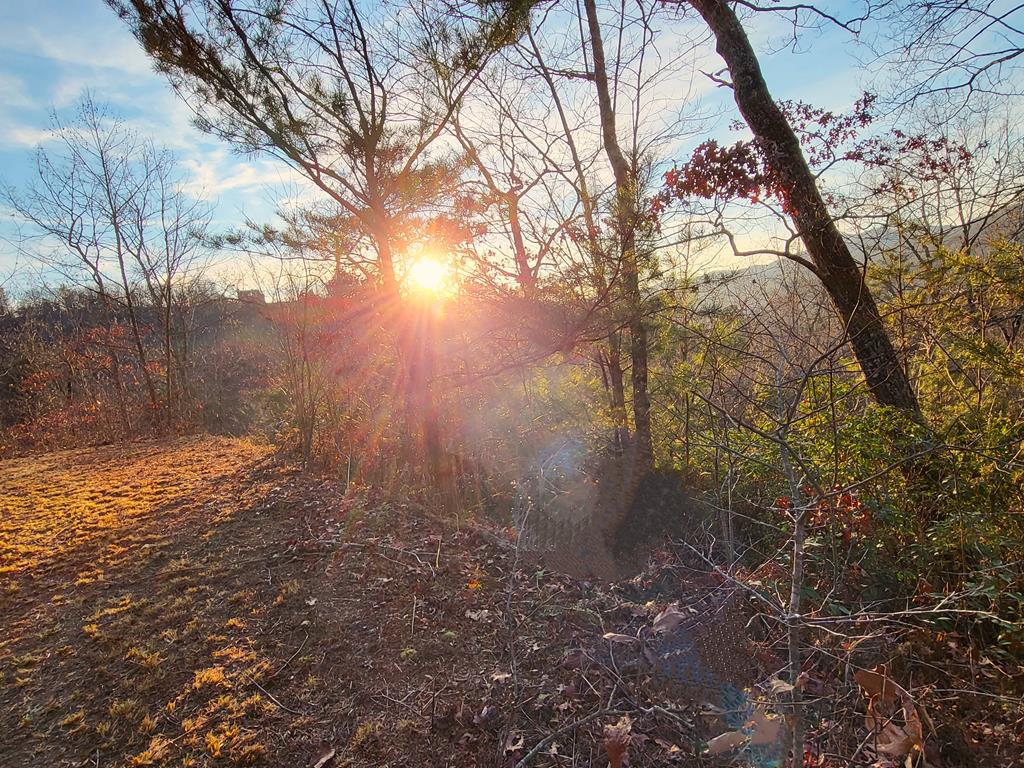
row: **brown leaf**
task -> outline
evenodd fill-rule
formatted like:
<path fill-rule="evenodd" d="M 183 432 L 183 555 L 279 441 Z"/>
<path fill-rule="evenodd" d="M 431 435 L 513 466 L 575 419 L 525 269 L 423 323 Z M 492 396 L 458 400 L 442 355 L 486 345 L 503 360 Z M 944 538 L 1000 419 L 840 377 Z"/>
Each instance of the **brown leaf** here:
<path fill-rule="evenodd" d="M 671 604 L 656 616 L 652 625 L 652 630 L 656 633 L 670 632 L 676 629 L 682 623 L 686 620 L 686 617 L 680 612 L 675 604 Z"/>
<path fill-rule="evenodd" d="M 609 768 L 621 768 L 624 757 L 631 738 L 632 721 L 628 715 L 624 715 L 615 725 L 606 725 L 603 730 L 603 744 L 608 756 Z"/>
<path fill-rule="evenodd" d="M 522 734 L 518 732 L 513 732 L 508 735 L 505 743 L 504 754 L 507 755 L 517 752 L 523 749 L 524 745 L 524 738 Z"/>
<path fill-rule="evenodd" d="M 328 742 L 323 741 L 318 750 L 311 760 L 310 764 L 310 768 L 323 768 L 335 757 L 336 751 Z"/>
<path fill-rule="evenodd" d="M 714 738 L 709 741 L 707 746 L 706 753 L 713 755 L 721 754 L 727 752 L 743 747 L 747 742 L 747 735 L 740 731 L 730 731 Z"/>
<path fill-rule="evenodd" d="M 677 745 L 656 737 L 653 739 L 657 745 L 671 755 L 674 755 L 682 752 L 681 748 Z"/>
<path fill-rule="evenodd" d="M 610 632 L 603 634 L 602 638 L 610 642 L 625 644 L 634 644 L 638 642 L 638 638 L 634 636 Z"/>
<path fill-rule="evenodd" d="M 896 758 L 901 758 L 910 754 L 914 749 L 914 739 L 904 729 L 893 723 L 888 723 L 876 737 L 876 748 L 879 753 Z"/>
<path fill-rule="evenodd" d="M 864 694 L 871 698 L 879 698 L 888 705 L 896 700 L 896 683 L 887 675 L 885 667 L 880 667 L 876 670 L 858 670 L 852 675 L 863 690 Z"/>
<path fill-rule="evenodd" d="M 473 723 L 480 727 L 488 727 L 492 726 L 499 713 L 498 707 L 489 704 L 484 706 L 482 710 L 473 718 Z"/>
<path fill-rule="evenodd" d="M 877 751 L 882 755 L 897 758 L 909 757 L 913 752 L 923 750 L 924 744 L 924 730 L 921 714 L 911 695 L 888 676 L 882 666 L 879 671 L 857 670 L 855 677 L 869 699 L 865 721 L 866 727 L 875 733 Z M 902 713 L 903 726 L 894 721 Z"/>
<path fill-rule="evenodd" d="M 763 707 L 758 707 L 748 725 L 750 732 L 750 745 L 766 745 L 778 743 L 783 731 L 784 721 L 780 718 L 769 718 Z"/>
<path fill-rule="evenodd" d="M 874 670 L 857 670 L 853 675 L 868 697 L 877 697 L 887 706 L 894 705 L 902 696 L 910 697 L 909 693 L 888 676 L 884 665 Z"/>
<path fill-rule="evenodd" d="M 920 706 L 915 704 L 909 697 L 903 699 L 904 716 L 906 724 L 906 731 L 914 740 L 915 745 L 923 748 L 924 736 L 924 729 L 921 714 L 923 710 Z"/>

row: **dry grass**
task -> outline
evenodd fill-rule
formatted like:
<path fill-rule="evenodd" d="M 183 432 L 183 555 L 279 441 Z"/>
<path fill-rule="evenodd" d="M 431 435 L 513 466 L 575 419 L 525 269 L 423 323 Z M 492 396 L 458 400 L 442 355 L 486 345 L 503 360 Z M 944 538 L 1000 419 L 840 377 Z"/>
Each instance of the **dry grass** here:
<path fill-rule="evenodd" d="M 261 457 L 265 450 L 237 440 L 181 439 L 170 446 L 148 443 L 124 447 L 64 451 L 5 462 L 0 474 L 0 574 L 22 575 L 31 571 L 35 579 L 76 559 L 76 554 L 87 552 L 92 556 L 75 579 L 78 586 L 104 580 L 107 569 L 126 563 L 135 564 L 168 541 L 170 517 L 184 502 L 214 504 L 227 499 L 216 492 L 218 485 L 237 473 L 240 467 Z M 18 581 L 7 581 L 9 587 Z"/>
<path fill-rule="evenodd" d="M 14 682 L 0 700 L 0 751 L 11 766 L 35 764 L 35 755 L 46 754 L 45 764 L 109 755 L 128 765 L 160 765 L 176 757 L 197 766 L 195 755 L 228 760 L 225 764 L 249 765 L 265 751 L 250 723 L 265 714 L 250 680 L 259 679 L 270 664 L 247 646 L 244 618 L 220 612 L 224 576 L 229 568 L 213 543 L 237 518 L 243 500 L 266 489 L 254 477 L 267 458 L 267 450 L 243 441 L 205 438 L 56 453 L 10 461 L 0 469 L 0 597 L 4 613 L 0 627 L 0 674 Z M 181 726 L 190 712 L 204 727 L 193 733 Z M 247 594 L 246 609 L 258 611 L 255 590 L 231 590 Z"/>
<path fill-rule="evenodd" d="M 468 581 L 491 570 L 470 553 L 480 543 L 466 534 L 446 535 L 443 562 L 435 565 L 442 529 L 420 515 L 405 515 L 395 505 L 347 499 L 339 483 L 305 475 L 272 460 L 266 449 L 238 440 L 193 438 L 64 452 L 14 460 L 0 467 L 0 765 L 208 766 L 305 765 L 325 740 L 340 749 L 335 765 L 470 765 L 497 749 L 498 733 L 463 734 L 476 726 L 453 724 L 450 711 L 465 699 L 467 718 L 486 701 L 501 625 L 466 619 L 465 609 L 487 595 L 465 589 Z M 410 707 L 421 713 L 397 738 L 387 734 L 412 716 Z"/>

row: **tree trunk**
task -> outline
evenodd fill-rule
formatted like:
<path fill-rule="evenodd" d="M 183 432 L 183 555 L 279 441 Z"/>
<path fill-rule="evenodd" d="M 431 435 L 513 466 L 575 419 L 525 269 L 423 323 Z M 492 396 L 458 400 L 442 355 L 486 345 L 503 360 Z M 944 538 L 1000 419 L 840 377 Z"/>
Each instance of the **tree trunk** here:
<path fill-rule="evenodd" d="M 141 373 L 154 413 L 158 411 L 159 401 L 148 365 L 148 361 L 138 321 L 135 303 L 131 293 L 131 285 L 127 275 L 125 264 L 118 243 L 117 250 L 117 256 L 120 267 L 120 272 L 125 293 L 125 304 Z"/>
<path fill-rule="evenodd" d="M 780 178 L 790 213 L 819 278 L 829 294 L 848 332 L 851 344 L 873 397 L 879 404 L 892 406 L 909 413 L 920 422 L 921 416 L 916 395 L 896 353 L 873 298 L 863 279 L 863 273 L 830 215 L 802 151 L 797 136 L 769 92 L 755 53 L 737 16 L 725 0 L 687 0 L 705 20 L 716 39 L 716 50 L 729 68 L 736 103 L 745 121 L 762 145 L 770 168 Z"/>
<path fill-rule="evenodd" d="M 631 380 L 633 400 L 635 461 L 638 476 L 647 472 L 653 464 L 653 452 L 650 417 L 650 400 L 648 390 L 648 335 L 643 310 L 636 250 L 636 176 L 623 154 L 617 138 L 614 109 L 612 105 L 600 27 L 595 0 L 584 0 L 593 57 L 594 77 L 597 91 L 604 148 L 614 174 L 616 189 L 615 213 L 619 230 L 621 254 L 621 271 L 629 311 L 628 324 L 630 334 Z"/>
<path fill-rule="evenodd" d="M 120 370 L 121 366 L 120 356 L 117 352 L 116 344 L 109 342 L 107 346 L 111 362 L 111 374 L 117 394 L 118 409 L 124 431 L 124 438 L 130 437 L 132 430 L 132 423 L 126 401 L 126 393 Z M 97 270 L 95 277 L 98 293 L 104 309 L 104 317 L 108 330 L 112 330 L 116 324 L 115 314 L 113 308 L 113 302 L 106 290 L 104 283 Z"/>
<path fill-rule="evenodd" d="M 519 199 L 515 194 L 510 192 L 502 195 L 506 203 L 508 221 L 512 236 L 516 263 L 517 279 L 527 298 L 533 296 L 536 291 L 536 275 L 530 265 L 523 236 L 522 224 L 519 212 Z"/>
<path fill-rule="evenodd" d="M 608 291 L 608 284 L 605 272 L 605 259 L 595 218 L 594 206 L 589 190 L 586 175 L 573 137 L 573 133 L 552 76 L 544 61 L 541 51 L 528 26 L 527 36 L 544 80 L 548 87 L 560 122 L 576 175 L 576 184 L 587 234 L 587 238 L 593 269 L 593 278 L 598 294 L 604 297 Z M 626 414 L 624 379 L 621 356 L 621 333 L 617 328 L 608 335 L 607 360 L 607 369 L 610 380 L 612 410 L 614 414 L 615 426 L 613 434 L 613 447 L 618 455 L 622 455 L 630 438 L 628 420 Z"/>
<path fill-rule="evenodd" d="M 621 455 L 630 439 L 625 400 L 625 391 L 621 357 L 621 341 L 619 332 L 615 331 L 608 339 L 608 352 L 607 365 L 610 382 L 610 395 L 613 417 L 615 425 L 614 438 L 614 446 L 617 454 Z"/>
<path fill-rule="evenodd" d="M 402 370 L 406 428 L 415 447 L 410 464 L 421 469 L 426 478 L 438 493 L 446 508 L 454 509 L 458 503 L 452 466 L 444 446 L 443 425 L 433 379 L 436 375 L 438 332 L 433 307 L 407 303 L 400 308 L 398 339 L 399 364 Z"/>
<path fill-rule="evenodd" d="M 178 414 L 174 394 L 172 343 L 172 316 L 171 301 L 172 289 L 170 283 L 170 276 L 164 293 L 166 298 L 163 314 L 163 335 L 165 374 L 165 391 L 168 428 L 170 428 L 174 419 Z"/>

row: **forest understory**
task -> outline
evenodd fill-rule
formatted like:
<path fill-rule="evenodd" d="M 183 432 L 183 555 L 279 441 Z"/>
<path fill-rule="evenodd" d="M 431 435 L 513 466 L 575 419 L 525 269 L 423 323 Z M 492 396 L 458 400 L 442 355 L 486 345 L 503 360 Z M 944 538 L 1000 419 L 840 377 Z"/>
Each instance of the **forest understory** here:
<path fill-rule="evenodd" d="M 196 437 L 43 454 L 11 460 L 0 467 L 0 753 L 3 766 L 269 765 L 274 766 L 708 766 L 776 764 L 791 722 L 784 633 L 758 615 L 756 602 L 728 576 L 703 565 L 683 541 L 657 550 L 639 576 L 616 583 L 582 582 L 549 570 L 510 532 L 477 520 L 436 516 L 413 500 L 380 498 L 331 478 L 299 471 L 266 448 L 235 439 Z M 894 631 L 871 634 L 856 647 L 822 638 L 808 648 L 801 678 L 806 766 L 883 765 L 890 731 L 873 734 L 867 727 L 895 689 L 913 698 L 900 729 L 924 728 L 924 754 L 907 755 L 906 765 L 1011 767 L 1021 764 L 1023 668 L 981 657 L 956 633 L 935 633 L 908 621 Z"/>

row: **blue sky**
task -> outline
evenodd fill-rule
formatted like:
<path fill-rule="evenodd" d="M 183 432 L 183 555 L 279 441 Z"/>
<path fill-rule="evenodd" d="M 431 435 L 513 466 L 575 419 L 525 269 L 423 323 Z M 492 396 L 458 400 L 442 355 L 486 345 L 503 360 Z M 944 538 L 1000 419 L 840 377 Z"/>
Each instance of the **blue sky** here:
<path fill-rule="evenodd" d="M 141 132 L 175 151 L 193 180 L 193 189 L 214 205 L 216 226 L 238 225 L 246 215 L 260 221 L 271 218 L 276 201 L 296 191 L 289 171 L 276 159 L 238 157 L 223 143 L 199 132 L 190 125 L 190 112 L 156 73 L 127 30 L 101 0 L 31 0 L 0 4 L 0 179 L 19 186 L 31 171 L 32 148 L 45 138 L 52 111 L 68 115 L 85 88 L 99 101 L 109 103 Z M 847 35 L 834 31 L 810 36 L 800 52 L 785 51 L 766 57 L 763 62 L 769 83 L 777 98 L 800 98 L 830 108 L 845 108 L 864 87 L 854 49 Z M 31 272 L 30 264 L 18 260 L 12 247 L 0 239 L 0 286 L 16 272 L 15 283 L 25 285 Z M 15 238 L 17 230 L 8 211 L 0 209 L 0 238 Z M 755 35 L 763 43 L 785 27 L 759 29 Z M 710 99 L 728 99 L 725 91 L 717 91 Z M 725 132 L 722 124 L 713 131 Z"/>
<path fill-rule="evenodd" d="M 288 170 L 274 159 L 252 159 L 235 156 L 225 144 L 191 127 L 191 113 L 155 71 L 131 35 L 102 0 L 34 0 L 24 3 L 0 2 L 0 179 L 18 186 L 32 173 L 32 149 L 46 138 L 52 112 L 69 116 L 83 91 L 88 88 L 97 100 L 108 103 L 144 135 L 173 149 L 193 181 L 193 191 L 213 203 L 217 226 L 239 225 L 244 213 L 263 221 L 273 213 L 273 201 L 288 194 Z M 0 285 L 17 268 L 23 284 L 32 266 L 17 259 L 10 244 L 0 241 Z M 17 230 L 7 210 L 0 212 L 0 237 L 15 238 Z"/>

